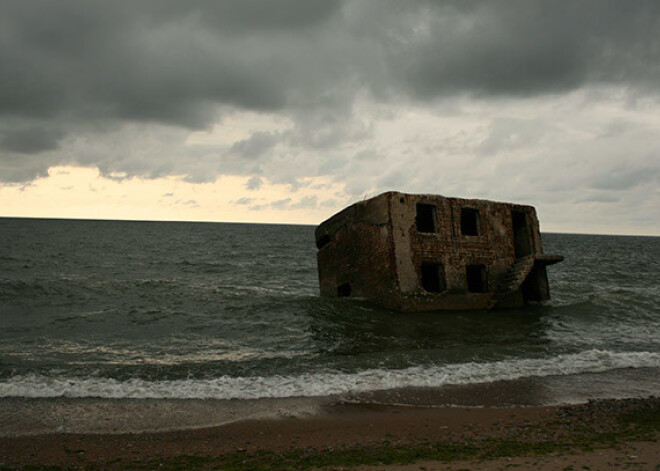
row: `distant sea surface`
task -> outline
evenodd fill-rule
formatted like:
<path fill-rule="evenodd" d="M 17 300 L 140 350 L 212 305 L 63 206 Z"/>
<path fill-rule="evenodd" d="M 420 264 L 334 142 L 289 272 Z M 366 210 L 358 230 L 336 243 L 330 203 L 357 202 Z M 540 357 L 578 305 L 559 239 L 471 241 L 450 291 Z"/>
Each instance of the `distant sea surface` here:
<path fill-rule="evenodd" d="M 583 384 L 586 378 L 599 378 L 585 394 L 603 397 L 660 394 L 660 238 L 583 235 L 543 234 L 544 253 L 565 255 L 565 262 L 548 268 L 552 301 L 512 311 L 401 313 L 380 309 L 360 300 L 319 297 L 313 226 L 205 223 L 0 219 L 0 398 L 97 398 L 250 399 L 375 394 L 381 391 L 495 384 L 504 381 L 530 382 L 542 378 L 569 386 Z"/>

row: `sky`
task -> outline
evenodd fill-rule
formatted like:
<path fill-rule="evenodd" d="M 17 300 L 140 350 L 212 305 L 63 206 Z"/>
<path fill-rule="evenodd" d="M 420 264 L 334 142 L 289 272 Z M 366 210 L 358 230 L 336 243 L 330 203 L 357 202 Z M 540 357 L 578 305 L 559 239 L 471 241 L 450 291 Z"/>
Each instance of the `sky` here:
<path fill-rule="evenodd" d="M 512 0 L 508 1 L 354 0 L 141 0 L 0 0 L 0 216 L 317 224 L 349 204 L 391 190 L 522 203 L 536 206 L 543 232 L 660 235 L 660 2 L 653 0 Z"/>

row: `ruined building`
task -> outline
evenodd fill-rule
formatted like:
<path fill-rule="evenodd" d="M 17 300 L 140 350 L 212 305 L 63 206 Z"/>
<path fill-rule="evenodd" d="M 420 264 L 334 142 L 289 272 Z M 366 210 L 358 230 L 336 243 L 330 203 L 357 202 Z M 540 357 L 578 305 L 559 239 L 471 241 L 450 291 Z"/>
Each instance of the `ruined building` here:
<path fill-rule="evenodd" d="M 355 203 L 319 225 L 315 233 L 318 256 L 320 291 L 323 296 L 366 298 L 384 307 L 406 311 L 453 309 L 485 309 L 522 306 L 526 301 L 542 301 L 550 298 L 546 266 L 561 261 L 564 257 L 543 255 L 536 209 L 530 206 L 471 199 L 449 198 L 436 195 L 415 195 L 396 192 L 387 192 L 367 200 Z"/>

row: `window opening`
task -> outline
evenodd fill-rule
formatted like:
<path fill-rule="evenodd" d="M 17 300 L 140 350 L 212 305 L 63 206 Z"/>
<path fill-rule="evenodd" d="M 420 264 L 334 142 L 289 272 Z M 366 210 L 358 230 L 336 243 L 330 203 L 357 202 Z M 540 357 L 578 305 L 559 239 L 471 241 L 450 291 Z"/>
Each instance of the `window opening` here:
<path fill-rule="evenodd" d="M 343 284 L 338 286 L 337 289 L 337 293 L 338 297 L 349 297 L 351 293 L 351 288 L 350 283 L 345 283 Z"/>
<path fill-rule="evenodd" d="M 316 244 L 317 248 L 320 249 L 324 247 L 325 245 L 329 244 L 331 240 L 329 235 L 326 234 L 317 239 Z"/>
<path fill-rule="evenodd" d="M 466 268 L 467 288 L 469 292 L 474 293 L 484 293 L 488 291 L 488 284 L 486 268 L 484 265 L 467 265 Z"/>
<path fill-rule="evenodd" d="M 472 208 L 461 208 L 461 234 L 471 236 L 479 236 L 479 210 Z"/>
<path fill-rule="evenodd" d="M 517 259 L 532 254 L 531 244 L 531 240 L 527 220 L 527 215 L 525 212 L 517 211 L 512 211 L 512 218 L 515 255 Z"/>
<path fill-rule="evenodd" d="M 417 210 L 416 217 L 417 232 L 436 233 L 436 206 L 431 204 L 426 204 L 419 203 L 415 206 Z"/>
<path fill-rule="evenodd" d="M 443 265 L 438 263 L 423 262 L 421 266 L 421 282 L 422 286 L 425 291 L 435 293 L 444 291 L 446 288 L 445 274 Z"/>

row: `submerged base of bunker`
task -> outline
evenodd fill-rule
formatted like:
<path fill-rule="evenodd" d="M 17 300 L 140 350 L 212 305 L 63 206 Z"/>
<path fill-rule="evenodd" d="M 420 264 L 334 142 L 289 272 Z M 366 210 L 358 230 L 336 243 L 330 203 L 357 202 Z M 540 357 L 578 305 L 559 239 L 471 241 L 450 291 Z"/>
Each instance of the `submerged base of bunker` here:
<path fill-rule="evenodd" d="M 531 206 L 472 199 L 450 198 L 437 195 L 421 195 L 387 192 L 367 200 L 355 203 L 319 225 L 315 232 L 320 288 L 322 296 L 364 298 L 387 308 L 405 311 L 483 309 L 518 307 L 529 301 L 544 301 L 550 298 L 546 266 L 559 262 L 563 257 L 543 254 L 536 210 Z"/>

